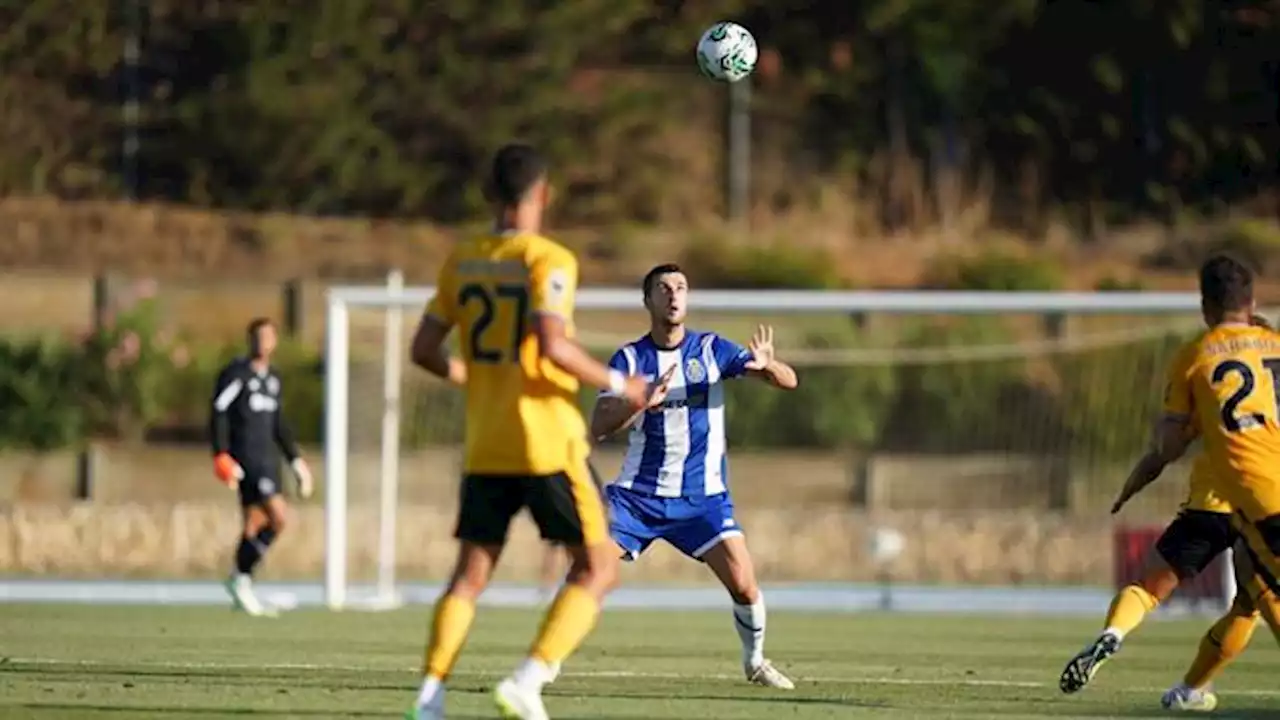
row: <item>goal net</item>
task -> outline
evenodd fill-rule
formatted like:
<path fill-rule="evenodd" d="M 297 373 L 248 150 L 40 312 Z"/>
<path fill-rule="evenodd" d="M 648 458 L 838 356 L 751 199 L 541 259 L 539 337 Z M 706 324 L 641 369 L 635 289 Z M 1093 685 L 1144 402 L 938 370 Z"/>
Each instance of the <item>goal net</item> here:
<path fill-rule="evenodd" d="M 1097 586 L 1121 579 L 1134 547 L 1145 549 L 1150 537 L 1116 532 L 1106 512 L 1132 461 L 1145 447 L 1171 351 L 1198 328 L 1198 300 L 1189 294 L 967 293 L 695 291 L 691 296 L 693 324 L 745 344 L 758 322 L 775 325 L 779 355 L 799 368 L 801 388 L 788 394 L 754 382 L 731 383 L 727 397 L 731 487 L 762 576 L 774 582 L 865 582 L 889 575 L 907 583 Z M 326 443 L 326 591 L 330 607 L 380 606 L 432 598 L 428 589 L 451 572 L 462 431 L 462 393 L 407 365 L 407 344 L 431 288 L 333 288 L 328 298 Z M 582 290 L 578 305 L 579 338 L 601 358 L 648 329 L 637 290 Z M 544 553 L 531 523 L 521 517 L 512 531 L 494 597 L 500 601 L 532 601 Z M 1124 522 L 1137 530 L 1160 526 L 1173 515 L 1185 491 L 1186 467 L 1177 467 L 1125 509 Z M 660 547 L 625 572 L 626 585 L 639 588 L 705 582 L 701 568 Z M 872 528 L 890 528 L 906 540 L 888 560 L 865 541 Z M 620 467 L 621 444 L 609 441 L 596 449 L 593 462 L 607 479 Z M 1198 592 L 1215 600 L 1228 591 L 1216 577 Z"/>

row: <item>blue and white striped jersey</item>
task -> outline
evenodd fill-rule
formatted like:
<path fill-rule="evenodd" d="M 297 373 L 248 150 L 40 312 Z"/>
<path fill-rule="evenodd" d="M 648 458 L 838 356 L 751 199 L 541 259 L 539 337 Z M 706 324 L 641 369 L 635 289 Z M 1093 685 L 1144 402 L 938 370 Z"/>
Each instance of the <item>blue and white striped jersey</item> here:
<path fill-rule="evenodd" d="M 659 497 L 696 499 L 725 493 L 727 470 L 723 381 L 744 375 L 752 355 L 748 349 L 712 333 L 687 330 L 683 342 L 672 348 L 661 348 L 647 335 L 618 349 L 608 365 L 629 375 L 641 375 L 653 382 L 675 365 L 666 399 L 660 407 L 646 411 L 630 430 L 628 448 L 620 475 L 615 482 L 619 486 L 641 494 Z"/>

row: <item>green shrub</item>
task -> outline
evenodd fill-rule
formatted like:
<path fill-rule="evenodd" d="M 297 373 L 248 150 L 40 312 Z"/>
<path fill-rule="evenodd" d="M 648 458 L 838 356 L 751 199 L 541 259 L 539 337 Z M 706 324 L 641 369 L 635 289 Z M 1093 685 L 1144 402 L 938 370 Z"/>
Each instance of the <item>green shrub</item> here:
<path fill-rule="evenodd" d="M 965 349 L 1012 347 L 1014 339 L 998 318 L 966 317 L 921 323 L 909 333 L 904 344 L 905 351 L 942 350 L 938 357 L 920 357 L 918 362 L 908 355 L 894 367 L 898 392 L 880 444 L 883 449 L 908 452 L 930 452 L 998 450 L 1033 447 L 1044 434 L 1045 419 L 1037 411 L 1043 404 L 1032 401 L 1035 396 L 1025 360 L 1001 350 L 994 359 L 978 356 L 968 360 L 961 355 Z"/>
<path fill-rule="evenodd" d="M 895 396 L 895 377 L 889 365 L 875 364 L 849 366 L 833 357 L 831 362 L 803 363 L 797 369 L 799 387 L 793 392 L 783 392 L 759 382 L 735 382 L 726 386 L 727 430 L 731 444 L 753 447 L 868 448 L 877 440 Z M 851 325 L 803 336 L 800 351 L 829 351 L 865 349 L 869 345 L 862 334 Z"/>
<path fill-rule="evenodd" d="M 174 398 L 170 393 L 176 365 L 180 364 L 183 347 L 161 326 L 158 302 L 150 297 L 118 313 L 85 339 L 80 349 L 81 394 L 89 433 L 95 436 L 141 441 L 149 429 L 164 417 Z"/>
<path fill-rule="evenodd" d="M 795 246 L 756 246 L 738 247 L 716 237 L 692 240 L 686 246 L 681 263 L 697 286 L 706 288 L 737 289 L 834 289 L 844 286 L 836 264 L 827 252 Z"/>
<path fill-rule="evenodd" d="M 1150 438 L 1151 421 L 1159 413 L 1162 387 L 1168 363 L 1179 346 L 1187 338 L 1169 335 L 1141 342 L 1127 343 L 1111 348 L 1064 355 L 1057 359 L 1056 370 L 1059 379 L 1061 412 L 1074 447 L 1085 448 L 1096 458 L 1121 459 L 1140 453 Z"/>
<path fill-rule="evenodd" d="M 1244 219 L 1217 225 L 1194 225 L 1181 231 L 1169 240 L 1167 245 L 1146 259 L 1152 267 L 1181 270 L 1195 270 L 1206 258 L 1215 253 L 1226 252 L 1237 256 L 1265 272 L 1271 272 L 1280 267 L 1280 225 L 1270 220 L 1254 219 Z"/>
<path fill-rule="evenodd" d="M 1280 225 L 1270 221 L 1254 219 L 1246 219 L 1229 224 L 1218 232 L 1206 254 L 1213 252 L 1228 252 L 1236 255 L 1262 269 L 1273 269 L 1280 258 Z"/>
<path fill-rule="evenodd" d="M 84 439 L 86 420 L 81 401 L 82 367 L 78 354 L 70 344 L 38 340 L 0 340 L 0 408 L 0 449 L 54 450 L 78 444 Z"/>
<path fill-rule="evenodd" d="M 1056 262 L 1048 258 L 1025 257 L 1000 251 L 988 251 L 974 257 L 943 257 L 934 262 L 925 275 L 924 286 L 931 289 L 954 290 L 1002 291 L 1047 291 L 1059 289 L 1064 286 L 1063 274 Z"/>
<path fill-rule="evenodd" d="M 1141 280 L 1136 278 L 1130 279 L 1124 279 L 1109 275 L 1097 281 L 1094 286 L 1095 290 L 1101 292 L 1138 292 L 1146 289 L 1145 285 Z"/>

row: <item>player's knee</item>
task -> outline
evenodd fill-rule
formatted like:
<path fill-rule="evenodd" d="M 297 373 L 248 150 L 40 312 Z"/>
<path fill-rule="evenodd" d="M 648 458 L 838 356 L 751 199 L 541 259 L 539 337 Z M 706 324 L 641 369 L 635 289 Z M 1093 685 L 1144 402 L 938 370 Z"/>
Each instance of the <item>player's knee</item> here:
<path fill-rule="evenodd" d="M 729 576 L 729 580 L 726 584 L 726 589 L 734 603 L 744 605 L 754 604 L 759 601 L 761 594 L 757 581 L 749 568 L 735 565 Z"/>
<path fill-rule="evenodd" d="M 472 599 L 478 598 L 486 588 L 489 580 L 488 572 L 474 564 L 463 564 L 457 568 L 448 588 L 448 593 L 457 596 Z"/>
<path fill-rule="evenodd" d="M 286 528 L 290 523 L 287 511 L 279 510 L 281 511 L 272 512 L 269 517 L 268 526 L 277 536 L 283 533 Z"/>
<path fill-rule="evenodd" d="M 1229 612 L 1233 615 L 1244 618 L 1256 618 L 1258 614 L 1257 606 L 1251 593 L 1245 588 L 1239 588 L 1233 600 Z"/>
<path fill-rule="evenodd" d="M 283 529 L 289 527 L 289 514 L 281 507 L 277 507 L 269 512 L 266 524 L 277 536 L 285 531 Z"/>
<path fill-rule="evenodd" d="M 1179 574 L 1167 564 L 1162 563 L 1156 567 L 1151 568 L 1136 584 L 1151 595 L 1159 602 L 1163 602 L 1168 599 L 1180 584 Z"/>
<path fill-rule="evenodd" d="M 600 545 L 586 548 L 575 557 L 567 577 L 568 582 L 586 588 L 598 596 L 603 596 L 615 588 L 619 580 L 619 559 L 616 552 L 616 547 L 611 543 L 601 543 Z"/>

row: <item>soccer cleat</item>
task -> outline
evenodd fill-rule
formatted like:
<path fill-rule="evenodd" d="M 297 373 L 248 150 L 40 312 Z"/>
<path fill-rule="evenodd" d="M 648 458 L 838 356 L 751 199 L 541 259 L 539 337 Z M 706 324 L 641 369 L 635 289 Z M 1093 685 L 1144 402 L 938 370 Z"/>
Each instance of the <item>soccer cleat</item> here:
<path fill-rule="evenodd" d="M 1074 657 L 1061 672 L 1059 687 L 1063 693 L 1074 693 L 1084 688 L 1092 679 L 1100 667 L 1120 649 L 1121 639 L 1111 633 L 1104 633 Z"/>
<path fill-rule="evenodd" d="M 247 575 L 234 574 L 225 581 L 224 586 L 231 598 L 236 609 L 254 617 L 276 617 L 277 613 L 274 609 L 264 605 L 255 595 L 252 588 L 252 581 Z"/>
<path fill-rule="evenodd" d="M 404 720 L 444 720 L 445 717 L 443 708 L 434 708 L 427 706 L 420 706 L 406 712 L 403 716 Z"/>
<path fill-rule="evenodd" d="M 540 688 L 523 686 L 512 679 L 506 679 L 495 688 L 494 699 L 502 718 L 509 720 L 550 720 L 542 701 Z"/>
<path fill-rule="evenodd" d="M 776 668 L 767 658 L 759 665 L 754 668 L 748 666 L 744 667 L 747 679 L 752 684 L 779 689 L 791 690 L 795 688 L 794 682 Z"/>
<path fill-rule="evenodd" d="M 404 720 L 444 720 L 445 716 L 444 709 L 442 704 L 432 703 L 432 704 L 421 706 L 416 706 L 404 714 Z"/>
<path fill-rule="evenodd" d="M 1213 712 L 1217 707 L 1218 703 L 1216 695 L 1212 690 L 1192 688 L 1179 684 L 1165 692 L 1161 699 L 1161 706 L 1167 710 L 1190 712 Z"/>

